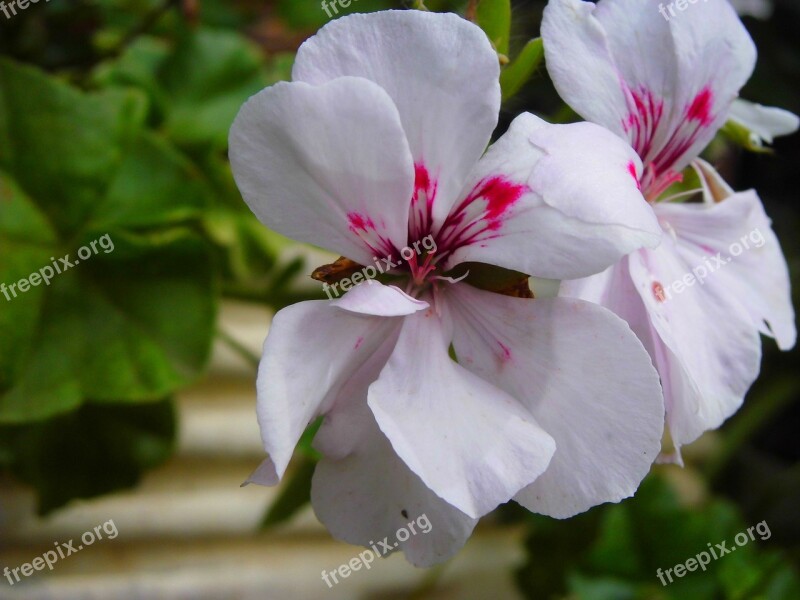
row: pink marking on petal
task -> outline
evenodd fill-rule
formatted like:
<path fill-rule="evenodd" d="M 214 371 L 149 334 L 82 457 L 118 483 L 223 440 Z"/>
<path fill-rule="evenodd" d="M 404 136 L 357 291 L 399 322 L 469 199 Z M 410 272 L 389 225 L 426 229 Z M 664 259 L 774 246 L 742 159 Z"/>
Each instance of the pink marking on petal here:
<path fill-rule="evenodd" d="M 652 291 L 655 298 L 658 302 L 662 303 L 666 301 L 666 295 L 665 290 L 663 286 L 660 282 L 657 281 L 652 284 Z"/>
<path fill-rule="evenodd" d="M 628 98 L 628 117 L 622 120 L 623 129 L 629 136 L 632 145 L 640 156 L 644 159 L 651 151 L 654 138 L 664 112 L 664 100 L 656 98 L 652 92 L 643 86 L 636 90 L 630 88 L 625 82 L 620 82 Z"/>
<path fill-rule="evenodd" d="M 411 202 L 417 203 L 419 199 L 419 191 L 427 191 L 431 186 L 430 174 L 424 164 L 419 163 L 415 165 L 415 176 L 414 195 Z"/>
<path fill-rule="evenodd" d="M 633 178 L 636 183 L 638 189 L 641 191 L 641 184 L 638 175 L 637 175 L 635 163 L 633 161 L 629 161 L 628 166 L 627 164 L 628 171 Z"/>
<path fill-rule="evenodd" d="M 501 342 L 499 341 L 497 342 L 501 349 L 503 354 L 502 358 L 505 362 L 511 360 L 512 356 L 511 350 L 505 345 Z"/>
<path fill-rule="evenodd" d="M 481 194 L 487 201 L 486 218 L 492 220 L 498 219 L 502 215 L 528 190 L 527 186 L 513 183 L 498 177 L 494 177 L 489 180 L 483 188 Z"/>
<path fill-rule="evenodd" d="M 362 336 L 363 337 L 359 337 L 354 347 L 356 350 L 362 345 L 364 341 L 364 337 Z"/>
<path fill-rule="evenodd" d="M 622 119 L 623 129 L 644 163 L 644 172 L 641 182 L 641 187 L 648 200 L 655 201 L 677 178 L 676 173 L 681 170 L 687 161 L 687 154 L 714 121 L 714 94 L 710 86 L 704 87 L 684 109 L 685 118 L 671 118 L 666 121 L 662 121 L 665 111 L 665 100 L 656 97 L 649 89 L 641 86 L 635 89 L 630 88 L 624 80 L 620 83 L 627 97 L 628 115 Z M 671 109 L 681 107 L 666 107 Z"/>
<path fill-rule="evenodd" d="M 433 221 L 433 206 L 436 199 L 438 188 L 438 181 L 432 177 L 424 163 L 420 162 L 415 164 L 415 179 L 414 188 L 411 199 L 409 219 L 409 238 L 414 240 L 424 237 L 425 232 L 430 231 Z"/>
<path fill-rule="evenodd" d="M 527 185 L 515 183 L 501 176 L 492 176 L 479 182 L 468 196 L 452 210 L 440 232 L 439 239 L 439 249 L 444 248 L 443 255 L 460 247 L 481 241 L 486 238 L 479 238 L 483 233 L 499 231 L 502 227 L 509 210 L 530 189 Z"/>
<path fill-rule="evenodd" d="M 393 256 L 397 253 L 392 242 L 383 234 L 379 233 L 373 221 L 369 216 L 356 212 L 349 212 L 347 216 L 350 231 L 356 235 L 369 251 L 377 256 Z M 383 220 L 381 220 L 385 232 L 385 227 Z"/>
<path fill-rule="evenodd" d="M 373 221 L 368 217 L 355 212 L 350 212 L 347 216 L 350 225 L 350 229 L 355 232 L 359 230 L 363 231 L 374 230 L 375 228 Z"/>
<path fill-rule="evenodd" d="M 714 118 L 712 113 L 714 98 L 712 90 L 707 86 L 697 95 L 687 110 L 687 118 L 694 121 L 698 121 L 704 126 L 708 126 L 713 122 Z"/>

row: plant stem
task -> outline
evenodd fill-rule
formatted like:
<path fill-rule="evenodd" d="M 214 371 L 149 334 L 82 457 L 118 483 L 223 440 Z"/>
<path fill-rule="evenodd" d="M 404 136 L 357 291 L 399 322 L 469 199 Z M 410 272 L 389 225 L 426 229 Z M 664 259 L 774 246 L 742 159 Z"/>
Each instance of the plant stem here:
<path fill-rule="evenodd" d="M 260 361 L 260 357 L 255 354 L 225 331 L 220 329 L 216 332 L 219 339 L 238 355 L 245 360 L 255 368 L 258 368 Z"/>

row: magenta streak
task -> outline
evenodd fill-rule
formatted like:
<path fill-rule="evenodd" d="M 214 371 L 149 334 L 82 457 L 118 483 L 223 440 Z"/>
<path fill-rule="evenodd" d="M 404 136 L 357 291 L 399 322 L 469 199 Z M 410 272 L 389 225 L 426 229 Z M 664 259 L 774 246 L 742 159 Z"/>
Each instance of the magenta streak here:
<path fill-rule="evenodd" d="M 373 222 L 370 218 L 355 212 L 352 212 L 347 215 L 351 231 L 355 232 L 359 230 L 365 231 L 370 230 L 376 230 Z"/>
<path fill-rule="evenodd" d="M 372 219 L 368 216 L 355 212 L 349 212 L 347 216 L 349 228 L 370 250 L 373 253 L 380 258 L 392 256 L 397 253 L 391 241 L 378 233 Z"/>
<path fill-rule="evenodd" d="M 628 165 L 628 171 L 633 178 L 636 183 L 638 189 L 641 191 L 641 186 L 638 175 L 637 175 L 635 163 L 633 161 L 629 161 Z"/>
<path fill-rule="evenodd" d="M 653 162 L 658 172 L 672 168 L 678 161 L 694 144 L 702 130 L 709 127 L 713 122 L 714 118 L 711 112 L 713 105 L 713 91 L 707 86 L 698 94 L 686 110 L 687 121 L 683 122 L 671 138 L 670 142 Z"/>
<path fill-rule="evenodd" d="M 655 170 L 657 179 L 666 172 L 672 170 L 679 160 L 691 147 L 697 139 L 703 125 L 697 122 L 692 123 L 685 121 L 681 125 L 658 155 L 650 162 Z"/>
<path fill-rule="evenodd" d="M 420 239 L 422 233 L 431 229 L 433 220 L 432 212 L 438 189 L 438 181 L 432 178 L 426 166 L 422 163 L 415 164 L 415 182 L 411 202 L 409 221 L 409 239 Z M 423 192 L 425 195 L 425 206 L 419 206 Z"/>
<path fill-rule="evenodd" d="M 442 228 L 440 248 L 444 247 L 446 252 L 451 252 L 457 248 L 473 243 L 480 234 L 489 231 L 498 231 L 502 226 L 508 211 L 529 189 L 526 185 L 516 184 L 500 176 L 493 176 L 480 181 L 468 196 L 453 210 Z M 485 207 L 473 215 L 467 214 L 470 208 L 480 208 L 476 203 L 480 200 L 485 200 Z"/>
<path fill-rule="evenodd" d="M 633 127 L 633 145 L 645 164 L 645 171 L 642 182 L 647 198 L 653 200 L 676 181 L 680 181 L 680 174 L 673 169 L 695 143 L 703 129 L 709 127 L 714 121 L 713 110 L 714 94 L 710 87 L 706 85 L 685 109 L 685 118 L 672 133 L 667 142 L 654 157 L 650 157 L 654 135 L 663 114 L 664 104 L 663 100 L 656 100 L 650 91 L 642 88 L 638 92 L 628 89 L 635 108 L 628 116 L 625 129 L 628 133 Z"/>
<path fill-rule="evenodd" d="M 713 107 L 713 91 L 707 86 L 697 95 L 687 110 L 687 117 L 691 120 L 699 121 L 704 126 L 709 126 L 713 121 L 712 109 Z"/>
<path fill-rule="evenodd" d="M 505 345 L 501 342 L 499 341 L 497 342 L 501 349 L 503 353 L 502 360 L 507 361 L 511 360 L 512 354 L 510 349 Z"/>
<path fill-rule="evenodd" d="M 663 115 L 664 104 L 663 100 L 656 100 L 652 92 L 643 87 L 637 91 L 633 90 L 623 81 L 621 83 L 632 105 L 627 118 L 623 120 L 623 127 L 626 133 L 630 134 L 633 129 L 632 145 L 640 156 L 644 159 L 651 150 L 654 136 Z"/>

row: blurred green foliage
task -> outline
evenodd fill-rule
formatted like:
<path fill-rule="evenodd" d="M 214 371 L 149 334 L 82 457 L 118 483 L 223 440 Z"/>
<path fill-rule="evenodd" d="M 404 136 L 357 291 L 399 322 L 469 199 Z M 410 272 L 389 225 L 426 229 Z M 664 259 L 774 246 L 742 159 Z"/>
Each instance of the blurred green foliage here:
<path fill-rule="evenodd" d="M 757 524 L 744 521 L 732 503 L 722 499 L 710 499 L 690 509 L 682 506 L 668 481 L 657 474 L 648 478 L 637 493 L 635 501 L 598 508 L 568 521 L 559 521 L 530 515 L 531 531 L 526 541 L 530 561 L 518 571 L 517 578 L 529 598 L 572 597 L 583 600 L 642 600 L 646 599 L 681 600 L 762 598 L 776 600 L 800 597 L 800 581 L 790 564 L 775 551 L 764 551 L 762 546 L 771 535 L 755 532 L 742 547 L 736 545 L 734 536 Z M 722 542 L 733 551 L 714 560 L 710 555 L 708 567 L 685 572 L 682 577 L 662 573 L 704 552 Z M 657 577 L 660 568 L 664 583 Z"/>
<path fill-rule="evenodd" d="M 66 256 L 75 264 L 78 249 L 106 235 L 113 243 L 113 251 L 99 251 L 93 257 L 0 306 L 0 460 L 20 479 L 37 487 L 42 512 L 56 508 L 74 498 L 92 496 L 136 483 L 140 471 L 170 456 L 174 426 L 168 396 L 202 376 L 214 337 L 220 293 L 257 300 L 279 307 L 307 296 L 292 292 L 292 282 L 304 268 L 303 259 L 281 260 L 286 241 L 259 224 L 241 200 L 226 158 L 228 129 L 243 101 L 267 85 L 289 77 L 293 52 L 266 53 L 239 30 L 247 15 L 218 2 L 203 3 L 202 18 L 182 12 L 179 2 L 106 2 L 68 7 L 54 4 L 19 15 L 0 44 L 14 59 L 0 58 L 0 282 L 14 283 Z M 89 30 L 80 43 L 63 43 L 57 27 L 65 23 Z M 131 427 L 127 432 L 103 424 L 122 415 L 131 422 L 153 423 L 161 417 L 161 428 Z M 53 456 L 75 457 L 66 470 Z M 80 453 L 76 456 L 76 442 L 68 433 L 80 436 Z M 114 446 L 112 432 L 121 436 Z"/>

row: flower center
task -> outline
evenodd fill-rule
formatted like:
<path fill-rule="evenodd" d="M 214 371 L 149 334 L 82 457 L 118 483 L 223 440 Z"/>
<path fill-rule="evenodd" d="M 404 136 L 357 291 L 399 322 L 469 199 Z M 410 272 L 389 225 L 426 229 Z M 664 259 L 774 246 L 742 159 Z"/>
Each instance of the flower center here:
<path fill-rule="evenodd" d="M 422 264 L 419 264 L 416 253 L 411 258 L 408 263 L 413 282 L 418 286 L 422 286 L 425 282 L 427 275 L 436 269 L 436 266 L 434 260 L 436 250 L 434 249 L 429 251 Z"/>

